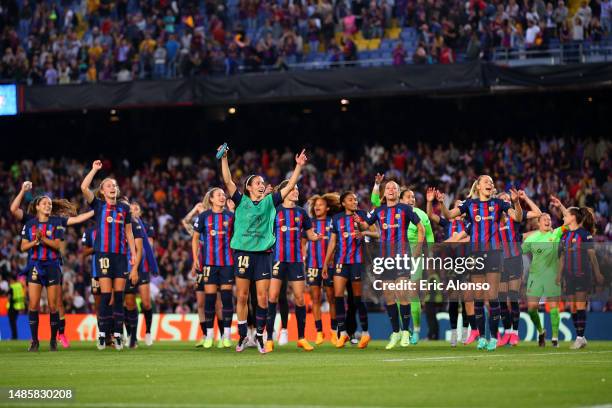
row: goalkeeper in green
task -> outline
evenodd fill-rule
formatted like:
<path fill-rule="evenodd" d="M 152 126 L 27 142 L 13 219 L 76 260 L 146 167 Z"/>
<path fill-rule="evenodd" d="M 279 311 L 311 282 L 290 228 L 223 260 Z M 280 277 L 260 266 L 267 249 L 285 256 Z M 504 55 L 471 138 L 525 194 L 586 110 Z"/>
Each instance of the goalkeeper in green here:
<path fill-rule="evenodd" d="M 558 337 L 560 318 L 558 303 L 562 288 L 556 282 L 559 265 L 558 247 L 563 231 L 563 226 L 552 230 L 552 223 L 550 215 L 543 212 L 538 219 L 538 229 L 525 234 L 522 249 L 523 254 L 531 254 L 531 260 L 527 285 L 528 313 L 537 329 L 539 346 L 544 347 L 546 334 L 539 316 L 538 309 L 540 299 L 545 298 L 549 305 L 552 330 L 552 347 L 558 347 Z"/>

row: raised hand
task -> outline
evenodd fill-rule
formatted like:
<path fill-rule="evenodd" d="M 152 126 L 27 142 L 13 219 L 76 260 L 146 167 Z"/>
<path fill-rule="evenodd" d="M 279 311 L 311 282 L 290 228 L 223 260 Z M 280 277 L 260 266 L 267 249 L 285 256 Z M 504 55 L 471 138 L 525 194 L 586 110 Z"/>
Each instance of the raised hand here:
<path fill-rule="evenodd" d="M 553 207 L 558 208 L 560 208 L 562 205 L 561 201 L 556 197 L 552 195 L 550 197 L 550 203 Z"/>
<path fill-rule="evenodd" d="M 528 198 L 524 190 L 519 190 L 518 193 L 519 198 L 523 200 L 526 200 Z"/>
<path fill-rule="evenodd" d="M 443 202 L 445 198 L 445 194 L 439 191 L 440 190 L 435 190 L 436 200 L 440 202 Z"/>
<path fill-rule="evenodd" d="M 99 160 L 97 160 L 93 162 L 92 167 L 93 170 L 97 171 L 101 170 L 103 166 L 101 161 Z"/>
<path fill-rule="evenodd" d="M 379 184 L 380 185 L 384 179 L 384 174 L 377 173 L 375 177 L 375 184 Z"/>
<path fill-rule="evenodd" d="M 431 187 L 427 189 L 426 194 L 426 201 L 429 202 L 433 202 L 433 201 L 436 197 L 436 189 Z"/>
<path fill-rule="evenodd" d="M 26 192 L 32 189 L 32 182 L 30 181 L 25 181 L 22 185 L 21 189 L 22 189 L 23 192 Z"/>
<path fill-rule="evenodd" d="M 227 158 L 228 153 L 229 149 L 229 146 L 226 146 L 226 149 L 222 157 L 225 158 Z M 221 145 L 217 148 L 217 152 L 219 152 L 223 146 L 224 145 Z"/>
<path fill-rule="evenodd" d="M 305 149 L 304 148 L 300 154 L 296 154 L 295 159 L 297 165 L 303 166 L 305 165 L 307 161 L 307 157 L 305 153 Z"/>
<path fill-rule="evenodd" d="M 513 188 L 509 190 L 510 196 L 512 202 L 516 202 L 519 198 L 519 194 L 517 190 Z"/>

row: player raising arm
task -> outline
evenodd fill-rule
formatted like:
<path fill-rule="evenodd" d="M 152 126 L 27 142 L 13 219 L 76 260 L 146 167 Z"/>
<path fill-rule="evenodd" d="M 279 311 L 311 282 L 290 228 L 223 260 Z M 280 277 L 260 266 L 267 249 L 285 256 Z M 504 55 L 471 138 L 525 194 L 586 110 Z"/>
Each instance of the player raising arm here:
<path fill-rule="evenodd" d="M 296 166 L 286 186 L 277 192 L 265 195 L 266 186 L 263 177 L 256 175 L 250 175 L 247 179 L 244 186 L 244 193 L 240 192 L 232 179 L 226 151 L 222 153 L 221 162 L 223 181 L 236 207 L 235 212 L 234 231 L 230 244 L 234 254 L 234 266 L 236 281 L 238 327 L 240 338 L 235 350 L 241 352 L 246 345 L 247 335 L 247 321 L 249 288 L 251 281 L 255 281 L 257 294 L 256 325 L 256 338 L 259 352 L 265 354 L 265 348 L 263 338 L 263 333 L 266 322 L 267 310 L 267 302 L 271 273 L 271 250 L 275 244 L 274 227 L 274 221 L 276 214 L 276 208 L 294 188 L 307 159 L 304 151 L 295 156 Z M 223 151 L 220 146 L 219 152 Z"/>
<path fill-rule="evenodd" d="M 595 231 L 595 223 L 593 214 L 590 209 L 585 207 L 580 208 L 572 207 L 565 212 L 564 219 L 564 224 L 567 228 L 562 235 L 559 248 L 560 258 L 560 264 L 556 282 L 559 283 L 563 282 L 563 289 L 571 303 L 572 316 L 576 332 L 576 339 L 570 349 L 580 349 L 586 347 L 587 343 L 585 336 L 587 318 L 586 309 L 589 291 L 593 285 L 592 279 L 595 278 L 597 284 L 603 284 L 604 278 L 600 271 L 593 243 L 593 235 Z"/>
<path fill-rule="evenodd" d="M 274 225 L 276 240 L 274 251 L 274 261 L 270 283 L 268 303 L 266 353 L 274 350 L 273 334 L 276 315 L 276 308 L 283 281 L 287 280 L 293 292 L 297 325 L 298 339 L 297 346 L 306 351 L 310 351 L 314 349 L 305 338 L 305 331 L 306 309 L 304 301 L 305 280 L 304 261 L 301 241 L 302 235 L 311 241 L 318 241 L 322 237 L 314 232 L 311 221 L 304 209 L 296 205 L 299 198 L 299 192 L 297 185 L 284 199 L 281 205 L 276 208 L 276 215 Z M 281 191 L 289 181 L 285 180 L 278 185 L 275 191 Z"/>
<path fill-rule="evenodd" d="M 81 183 L 81 189 L 88 203 L 93 207 L 97 230 L 94 245 L 94 257 L 96 264 L 95 277 L 99 278 L 101 295 L 99 316 L 101 329 L 97 346 L 100 350 L 106 347 L 106 336 L 114 332 L 113 337 L 116 349 L 120 351 L 123 347 L 121 334 L 123 330 L 124 316 L 124 291 L 126 280 L 129 274 L 127 258 L 128 245 L 132 256 L 132 270 L 136 272 L 139 264 L 136 260 L 136 250 L 132 230 L 130 210 L 129 205 L 118 202 L 119 190 L 116 180 L 112 178 L 103 179 L 96 193 L 89 189 L 96 174 L 102 167 L 102 162 L 98 160 L 93 163 L 92 168 Z M 112 308 L 110 304 L 111 298 L 111 291 L 114 297 Z M 114 318 L 114 327 L 111 323 Z"/>
<path fill-rule="evenodd" d="M 340 201 L 343 211 L 335 215 L 332 219 L 332 234 L 327 250 L 322 273 L 323 280 L 328 278 L 328 267 L 335 253 L 335 272 L 333 276 L 338 337 L 336 348 L 342 348 L 349 339 L 345 326 L 346 312 L 344 295 L 347 283 L 350 282 L 353 292 L 355 306 L 358 311 L 362 332 L 358 347 L 362 349 L 367 346 L 371 338 L 368 332 L 368 320 L 366 304 L 361 301 L 362 286 L 361 288 L 362 276 L 365 270 L 364 260 L 363 239 L 365 235 L 376 239 L 380 236 L 374 225 L 362 232 L 361 227 L 367 217 L 363 210 L 359 210 L 357 196 L 351 191 L 346 191 L 340 195 Z"/>
<path fill-rule="evenodd" d="M 30 261 L 27 268 L 28 295 L 29 305 L 29 319 L 32 338 L 29 351 L 38 351 L 39 347 L 38 335 L 39 311 L 42 288 L 46 286 L 50 316 L 51 337 L 50 342 L 50 351 L 57 351 L 56 339 L 60 321 L 57 304 L 61 294 L 61 246 L 66 226 L 76 224 L 87 219 L 84 215 L 67 218 L 53 215 L 53 213 L 62 213 L 61 208 L 53 208 L 53 202 L 49 196 L 38 196 L 30 203 L 28 211 L 29 217 L 22 230 L 21 251 L 28 252 Z M 65 200 L 58 201 L 70 207 L 69 203 Z"/>
<path fill-rule="evenodd" d="M 522 209 L 518 198 L 518 194 L 515 190 L 511 190 L 511 198 L 514 208 L 498 198 L 494 198 L 494 184 L 492 178 L 487 175 L 480 175 L 473 184 L 470 192 L 470 196 L 459 208 L 447 209 L 444 202 L 440 202 L 443 215 L 448 219 L 452 219 L 462 214 L 466 214 L 466 219 L 471 225 L 470 243 L 473 257 L 482 259 L 484 266 L 481 270 L 473 269 L 471 278 L 474 283 L 482 283 L 486 282 L 490 285 L 488 292 L 476 291 L 475 312 L 475 317 L 480 335 L 484 335 L 485 322 L 484 317 L 484 299 L 488 300 L 490 307 L 490 318 L 491 338 L 488 343 L 484 336 L 479 338 L 478 349 L 487 349 L 493 352 L 497 346 L 497 335 L 500 316 L 500 307 L 498 297 L 498 291 L 502 261 L 500 227 L 501 213 L 507 213 L 515 219 L 522 219 Z"/>

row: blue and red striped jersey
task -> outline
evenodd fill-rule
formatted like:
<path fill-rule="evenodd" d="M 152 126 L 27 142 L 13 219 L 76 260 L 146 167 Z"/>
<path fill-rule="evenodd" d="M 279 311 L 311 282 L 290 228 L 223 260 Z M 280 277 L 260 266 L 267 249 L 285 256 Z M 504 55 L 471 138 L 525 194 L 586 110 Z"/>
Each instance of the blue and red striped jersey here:
<path fill-rule="evenodd" d="M 356 233 L 360 231 L 357 223 L 354 219 L 354 215 L 347 215 L 345 211 L 333 216 L 332 221 L 332 232 L 337 235 L 338 245 L 335 258 L 335 264 L 358 264 L 364 262 L 363 247 L 364 240 L 355 238 Z M 363 221 L 366 221 L 368 215 L 362 210 L 358 210 L 354 213 Z"/>
<path fill-rule="evenodd" d="M 324 219 L 311 218 L 311 222 L 314 232 L 322 236 L 323 238 L 317 241 L 308 241 L 307 256 L 307 267 L 320 269 L 324 266 L 327 248 L 332 232 L 332 217 L 327 217 Z"/>
<path fill-rule="evenodd" d="M 95 237 L 97 232 L 97 228 L 94 226 L 87 228 L 82 237 L 82 243 L 84 247 L 93 248 L 94 248 Z M 92 274 L 95 270 L 96 266 L 95 257 L 91 256 L 91 260 Z"/>
<path fill-rule="evenodd" d="M 82 243 L 85 247 L 92 248 L 94 247 L 95 238 L 97 230 L 98 229 L 94 226 L 87 228 L 82 237 Z"/>
<path fill-rule="evenodd" d="M 502 243 L 504 258 L 516 257 L 522 255 L 521 248 L 522 237 L 521 224 L 515 221 L 510 217 L 506 215 L 505 222 L 500 223 L 500 232 Z"/>
<path fill-rule="evenodd" d="M 141 262 L 139 266 L 139 271 L 156 274 L 158 273 L 158 267 L 153 250 L 148 240 L 147 227 L 145 223 L 140 219 L 134 219 L 132 225 L 134 239 L 142 239 L 143 252 Z M 131 255 L 130 250 L 128 246 L 127 258 L 129 262 Z"/>
<path fill-rule="evenodd" d="M 560 255 L 563 256 L 563 274 L 578 277 L 587 276 L 591 274 L 592 266 L 588 254 L 588 250 L 594 248 L 593 239 L 592 235 L 585 229 L 581 227 L 573 231 L 569 230 L 564 232 L 561 238 L 559 249 Z"/>
<path fill-rule="evenodd" d="M 389 257 L 398 254 L 410 254 L 410 248 L 407 236 L 408 227 L 411 222 L 415 225 L 420 224 L 420 219 L 411 206 L 399 203 L 394 206 L 381 205 L 368 214 L 366 221 L 369 225 L 379 222 L 380 226 L 380 240 L 381 256 Z"/>
<path fill-rule="evenodd" d="M 217 214 L 210 209 L 201 213 L 194 222 L 194 230 L 199 233 L 200 245 L 200 266 L 233 266 L 233 261 L 232 252 L 230 248 L 230 243 L 233 231 L 234 214 L 227 210 Z"/>
<path fill-rule="evenodd" d="M 510 204 L 497 198 L 493 198 L 486 201 L 481 201 L 477 199 L 466 199 L 460 207 L 461 213 L 466 215 L 465 221 L 471 224 L 471 233 L 470 235 L 471 249 L 477 251 L 496 249 L 501 249 L 501 238 L 499 229 L 501 216 L 503 212 L 507 212 L 510 208 Z"/>
<path fill-rule="evenodd" d="M 94 251 L 97 253 L 104 253 L 127 254 L 128 244 L 125 231 L 127 224 L 131 224 L 131 218 L 129 206 L 123 203 L 119 203 L 111 205 L 95 197 L 91 205 L 94 211 L 94 218 L 97 228 L 96 238 L 94 242 Z"/>
<path fill-rule="evenodd" d="M 440 223 L 439 221 L 440 226 L 444 229 L 445 235 L 445 239 L 449 239 L 456 233 L 460 233 L 467 229 L 462 219 L 458 217 L 455 218 L 451 221 L 443 217 L 440 217 Z"/>
<path fill-rule="evenodd" d="M 274 222 L 274 232 L 276 239 L 274 250 L 274 261 L 297 263 L 295 262 L 303 262 L 301 239 L 304 233 L 313 227 L 311 221 L 304 208 L 298 207 L 288 208 L 281 205 L 276 207 L 276 214 Z"/>
<path fill-rule="evenodd" d="M 59 217 L 49 217 L 46 222 L 39 222 L 37 218 L 30 219 L 24 226 L 21 234 L 23 238 L 31 242 L 36 240 L 36 236 L 39 232 L 48 239 L 53 240 L 58 239 L 63 240 L 67 224 L 67 218 Z M 33 247 L 29 251 L 30 260 L 37 261 L 61 261 L 61 253 L 58 251 L 46 246 L 42 242 L 37 246 Z"/>
<path fill-rule="evenodd" d="M 142 271 L 156 275 L 158 274 L 159 270 L 154 250 L 149 241 L 149 238 L 153 239 L 155 236 L 149 235 L 149 231 L 153 231 L 154 234 L 154 228 L 153 228 L 142 221 L 142 219 L 138 219 L 138 223 L 142 229 L 144 233 L 143 244 L 143 257 L 142 262 L 140 267 Z"/>

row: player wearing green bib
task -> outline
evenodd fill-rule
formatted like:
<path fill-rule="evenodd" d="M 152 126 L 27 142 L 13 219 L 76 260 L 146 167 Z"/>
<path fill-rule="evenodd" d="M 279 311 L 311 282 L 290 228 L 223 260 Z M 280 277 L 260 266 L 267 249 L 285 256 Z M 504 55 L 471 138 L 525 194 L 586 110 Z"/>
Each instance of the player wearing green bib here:
<path fill-rule="evenodd" d="M 420 219 L 425 229 L 425 239 L 428 246 L 432 246 L 435 241 L 430 221 L 426 213 L 417 207 L 416 206 L 416 200 L 414 192 L 408 189 L 404 189 L 400 194 L 400 202 L 412 206 L 414 211 Z M 421 313 L 421 304 L 420 299 L 416 293 L 411 295 L 411 312 L 413 323 L 413 329 L 410 340 L 411 344 L 415 345 L 419 342 Z M 408 239 L 412 249 L 416 246 L 418 241 L 417 236 L 416 226 L 411 224 L 408 228 Z M 418 270 L 413 273 L 411 279 L 413 281 L 419 281 L 422 277 L 423 270 L 421 265 Z"/>
<path fill-rule="evenodd" d="M 526 254 L 531 254 L 531 261 L 527 283 L 528 313 L 538 331 L 538 342 L 541 347 L 545 346 L 546 333 L 540 320 L 538 310 L 540 298 L 545 298 L 549 305 L 552 330 L 552 341 L 553 347 L 558 347 L 558 337 L 560 317 L 558 302 L 561 291 L 560 285 L 556 283 L 559 265 L 558 258 L 558 247 L 563 231 L 563 226 L 553 230 L 550 214 L 542 213 L 538 219 L 538 230 L 525 234 L 525 238 L 521 246 L 522 252 Z"/>
<path fill-rule="evenodd" d="M 276 213 L 276 208 L 295 187 L 303 166 L 307 160 L 304 149 L 300 154 L 295 156 L 296 164 L 294 172 L 286 185 L 280 191 L 266 195 L 266 186 L 262 177 L 257 175 L 252 175 L 247 178 L 244 188 L 244 194 L 240 193 L 232 178 L 227 157 L 227 148 L 221 159 L 223 181 L 236 206 L 235 213 L 233 234 L 230 242 L 230 246 L 233 252 L 236 281 L 236 312 L 238 320 L 238 329 L 240 337 L 235 351 L 242 352 L 247 344 L 247 322 L 249 289 L 251 282 L 255 281 L 257 294 L 256 321 L 256 340 L 259 352 L 265 354 L 263 335 L 266 323 L 268 296 L 272 267 L 271 250 L 275 242 L 275 238 L 273 230 Z"/>

